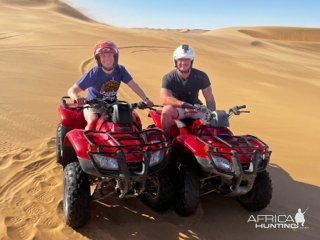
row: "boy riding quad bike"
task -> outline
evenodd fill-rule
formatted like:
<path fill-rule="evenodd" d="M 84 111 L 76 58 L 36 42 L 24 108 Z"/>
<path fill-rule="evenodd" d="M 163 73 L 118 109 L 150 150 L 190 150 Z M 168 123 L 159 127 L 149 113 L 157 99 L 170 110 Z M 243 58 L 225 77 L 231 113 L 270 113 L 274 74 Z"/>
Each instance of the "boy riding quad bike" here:
<path fill-rule="evenodd" d="M 138 114 L 133 110 L 137 108 L 142 109 L 148 108 L 144 102 L 129 104 L 123 101 L 118 101 L 111 104 L 104 101 L 95 99 L 88 101 L 85 106 L 75 103 L 68 103 L 68 97 L 63 97 L 59 108 L 61 119 L 57 129 L 56 151 L 57 161 L 64 167 L 63 196 L 63 210 L 66 223 L 73 228 L 84 226 L 90 215 L 90 201 L 104 198 L 114 192 L 121 198 L 138 196 L 143 194 L 145 200 L 158 209 L 166 208 L 171 204 L 174 189 L 171 183 L 171 177 L 165 171 L 161 171 L 168 163 L 171 150 L 171 146 L 161 129 L 153 128 L 143 130 Z M 103 108 L 103 112 L 97 122 L 94 130 L 84 130 L 86 124 L 83 114 L 83 108 L 97 107 Z M 96 185 L 92 195 L 90 191 L 90 185 Z M 115 190 L 110 193 L 110 186 Z"/>
<path fill-rule="evenodd" d="M 193 214 L 196 210 L 200 200 L 200 196 L 213 192 L 217 192 L 227 196 L 236 196 L 243 207 L 250 211 L 258 211 L 264 208 L 269 204 L 272 197 L 272 189 L 271 180 L 266 169 L 268 165 L 271 153 L 267 144 L 256 137 L 250 135 L 238 136 L 233 135 L 229 128 L 229 118 L 233 115 L 238 115 L 246 111 L 240 111 L 247 106 L 236 106 L 230 109 L 228 112 L 220 110 L 212 111 L 206 107 L 201 105 L 195 105 L 195 110 L 205 116 L 201 119 L 185 119 L 172 121 L 171 126 L 170 138 L 173 139 L 172 144 L 172 153 L 170 163 L 168 166 L 172 166 L 175 171 L 175 189 L 175 208 L 178 213 L 183 216 L 188 216 Z M 156 127 L 161 128 L 161 111 L 149 111 L 149 115 L 153 120 Z"/>

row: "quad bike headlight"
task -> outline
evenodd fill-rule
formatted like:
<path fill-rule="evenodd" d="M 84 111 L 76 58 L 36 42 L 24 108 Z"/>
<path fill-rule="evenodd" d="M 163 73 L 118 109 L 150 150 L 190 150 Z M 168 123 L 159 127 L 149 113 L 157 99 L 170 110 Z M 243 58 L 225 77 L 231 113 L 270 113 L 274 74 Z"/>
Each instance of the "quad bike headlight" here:
<path fill-rule="evenodd" d="M 260 154 L 257 159 L 257 165 L 258 171 L 260 171 L 264 170 L 267 166 L 268 162 L 268 157 L 267 159 L 266 154 Z"/>
<path fill-rule="evenodd" d="M 259 155 L 257 159 L 257 166 L 260 167 L 263 163 L 263 159 L 262 155 Z"/>
<path fill-rule="evenodd" d="M 150 166 L 153 166 L 158 164 L 163 158 L 163 150 L 159 150 L 157 151 L 153 151 L 155 152 L 151 153 L 150 164 Z"/>
<path fill-rule="evenodd" d="M 226 159 L 222 157 L 215 156 L 212 154 L 211 153 L 211 157 L 215 166 L 218 170 L 231 173 L 232 171 L 233 173 L 233 170 L 232 163 L 230 162 Z"/>
<path fill-rule="evenodd" d="M 113 170 L 119 170 L 118 163 L 117 159 L 113 158 L 103 155 L 93 154 L 93 157 L 98 166 L 99 167 L 104 169 Z"/>

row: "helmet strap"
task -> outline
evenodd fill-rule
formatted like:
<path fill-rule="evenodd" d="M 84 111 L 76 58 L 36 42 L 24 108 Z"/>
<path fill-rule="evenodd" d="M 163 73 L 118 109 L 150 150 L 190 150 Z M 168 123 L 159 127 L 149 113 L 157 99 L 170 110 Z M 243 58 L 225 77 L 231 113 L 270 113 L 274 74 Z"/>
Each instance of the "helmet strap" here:
<path fill-rule="evenodd" d="M 190 68 L 189 69 L 185 71 L 181 71 L 177 66 L 177 62 L 175 59 L 175 66 L 178 71 L 183 74 L 185 74 L 190 73 L 192 68 L 193 63 L 193 59 L 191 62 Z"/>
<path fill-rule="evenodd" d="M 177 69 L 180 73 L 185 74 L 192 72 L 191 71 L 191 66 L 188 70 L 184 71 L 181 71 L 178 67 Z"/>
<path fill-rule="evenodd" d="M 103 66 L 102 67 L 102 63 L 101 66 L 104 70 L 109 71 L 115 70 L 114 69 L 114 64 L 112 67 L 108 68 L 107 68 Z"/>

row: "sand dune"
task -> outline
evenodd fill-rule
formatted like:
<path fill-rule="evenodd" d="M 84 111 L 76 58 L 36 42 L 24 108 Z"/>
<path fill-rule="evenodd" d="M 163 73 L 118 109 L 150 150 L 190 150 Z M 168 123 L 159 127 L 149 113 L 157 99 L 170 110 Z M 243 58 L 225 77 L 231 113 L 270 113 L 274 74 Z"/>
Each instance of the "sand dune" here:
<path fill-rule="evenodd" d="M 52 11 L 71 17 L 75 19 L 78 19 L 83 21 L 94 22 L 94 21 L 75 9 L 66 4 L 66 3 L 54 0 L 1 0 L 0 2 L 10 7 L 15 6 L 19 7 L 20 6 L 37 9 L 46 9 Z"/>
<path fill-rule="evenodd" d="M 273 40 L 288 41 L 299 41 L 316 42 L 320 42 L 320 29 L 314 28 L 305 28 L 273 27 L 266 27 L 262 28 L 256 28 L 251 30 L 250 28 L 246 29 L 242 29 L 238 30 L 238 31 L 249 35 L 256 38 L 269 39 Z"/>
<path fill-rule="evenodd" d="M 319 118 L 320 56 L 320 29 L 277 27 L 238 27 L 207 31 L 185 29 L 172 31 L 156 29 L 130 29 L 118 28 L 94 22 L 80 12 L 57 0 L 0 0 L 0 66 L 2 87 L 0 91 L 0 160 L 0 239 L 216 239 L 247 239 L 248 234 L 255 239 L 317 239 L 320 234 L 320 208 L 318 203 L 320 181 L 318 160 L 320 155 L 317 151 L 320 140 Z M 273 181 L 274 195 L 271 204 L 259 214 L 295 214 L 298 208 L 309 208 L 306 218 L 307 229 L 294 231 L 285 229 L 273 230 L 256 230 L 247 220 L 251 214 L 242 209 L 234 199 L 213 194 L 203 198 L 195 217 L 181 218 L 172 210 L 160 214 L 152 211 L 136 199 L 127 199 L 120 201 L 114 196 L 99 202 L 94 202 L 90 223 L 83 228 L 76 231 L 64 225 L 61 207 L 62 195 L 62 169 L 55 161 L 55 130 L 59 117 L 57 109 L 61 96 L 66 95 L 66 91 L 81 75 L 95 64 L 92 58 L 93 44 L 102 39 L 113 39 L 120 47 L 120 60 L 152 99 L 158 103 L 162 75 L 172 69 L 172 51 L 182 43 L 188 43 L 194 47 L 196 52 L 195 67 L 205 70 L 210 77 L 219 109 L 225 109 L 237 104 L 246 104 L 251 113 L 231 120 L 232 130 L 237 134 L 252 134 L 260 137 L 269 144 L 273 151 L 270 170 Z M 118 97 L 131 102 L 140 100 L 125 86 L 121 86 Z M 151 122 L 144 111 L 140 111 L 144 127 Z"/>

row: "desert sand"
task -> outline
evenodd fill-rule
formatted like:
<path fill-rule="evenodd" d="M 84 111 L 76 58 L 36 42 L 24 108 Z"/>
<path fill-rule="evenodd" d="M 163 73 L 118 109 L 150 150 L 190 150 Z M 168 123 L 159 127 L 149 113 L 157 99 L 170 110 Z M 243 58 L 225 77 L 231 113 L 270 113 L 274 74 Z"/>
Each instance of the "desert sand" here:
<path fill-rule="evenodd" d="M 126 29 L 102 24 L 91 20 L 78 11 L 57 0 L 0 0 L 0 70 L 1 74 L 0 113 L 0 239 L 205 239 L 320 239 L 320 179 L 319 175 L 320 111 L 320 29 L 281 27 L 238 27 L 207 31 L 196 30 Z M 95 64 L 92 57 L 93 46 L 97 41 L 107 39 L 115 41 L 120 49 L 120 63 L 124 65 L 154 102 L 159 103 L 159 92 L 162 76 L 173 68 L 172 51 L 182 43 L 189 43 L 196 51 L 195 67 L 206 71 L 210 78 L 219 110 L 245 103 L 252 113 L 231 119 L 231 127 L 235 134 L 251 134 L 259 137 L 269 144 L 273 152 L 269 169 L 273 182 L 274 193 L 271 204 L 258 214 L 277 215 L 281 214 L 294 215 L 298 208 L 304 209 L 309 208 L 305 216 L 307 229 L 292 230 L 288 229 L 257 229 L 247 221 L 252 213 L 246 211 L 234 199 L 212 194 L 202 198 L 200 207 L 194 216 L 186 218 L 179 217 L 172 209 L 161 214 L 152 211 L 137 199 L 118 200 L 115 196 L 92 204 L 91 221 L 84 227 L 75 231 L 64 224 L 62 210 L 62 167 L 57 164 L 55 158 L 55 130 L 59 121 L 58 104 L 70 86 Z M 132 102 L 140 99 L 122 83 L 118 98 Z M 144 126 L 151 122 L 142 110 L 140 113 Z"/>

